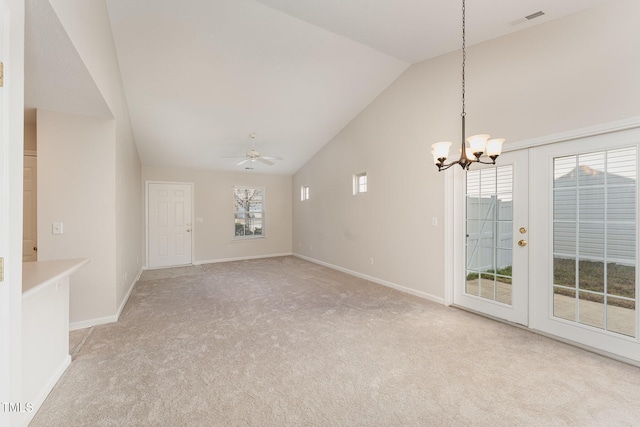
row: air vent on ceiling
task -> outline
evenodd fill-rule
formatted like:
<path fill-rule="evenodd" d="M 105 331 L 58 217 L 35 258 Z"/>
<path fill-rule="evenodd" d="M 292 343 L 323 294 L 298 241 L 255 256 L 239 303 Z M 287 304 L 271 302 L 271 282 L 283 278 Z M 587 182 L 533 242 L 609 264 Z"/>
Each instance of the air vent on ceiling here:
<path fill-rule="evenodd" d="M 546 14 L 542 11 L 538 11 L 538 12 L 533 13 L 524 17 L 511 22 L 510 23 L 511 26 L 515 26 L 524 23 L 528 22 L 532 20 Z"/>
<path fill-rule="evenodd" d="M 539 12 L 536 12 L 527 16 L 525 16 L 525 19 L 530 20 L 537 18 L 541 16 L 545 15 L 545 13 L 541 11 L 537 11 Z"/>

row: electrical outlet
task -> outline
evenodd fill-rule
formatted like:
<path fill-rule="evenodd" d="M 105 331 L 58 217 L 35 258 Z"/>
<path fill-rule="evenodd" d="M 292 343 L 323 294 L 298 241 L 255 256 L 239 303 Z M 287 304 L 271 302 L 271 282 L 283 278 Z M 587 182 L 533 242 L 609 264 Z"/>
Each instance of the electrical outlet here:
<path fill-rule="evenodd" d="M 370 258 L 370 265 L 373 266 L 374 264 L 374 258 Z"/>

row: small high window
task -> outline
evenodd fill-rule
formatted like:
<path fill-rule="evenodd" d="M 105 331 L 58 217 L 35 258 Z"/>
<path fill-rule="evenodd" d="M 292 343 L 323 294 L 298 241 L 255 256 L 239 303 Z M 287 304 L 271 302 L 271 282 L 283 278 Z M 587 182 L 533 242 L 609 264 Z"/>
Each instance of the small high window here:
<path fill-rule="evenodd" d="M 301 189 L 301 201 L 308 200 L 309 198 L 309 186 L 302 186 Z"/>
<path fill-rule="evenodd" d="M 367 191 L 367 176 L 366 172 L 364 172 L 354 175 L 353 184 L 353 193 L 354 195 L 364 193 L 368 192 Z"/>

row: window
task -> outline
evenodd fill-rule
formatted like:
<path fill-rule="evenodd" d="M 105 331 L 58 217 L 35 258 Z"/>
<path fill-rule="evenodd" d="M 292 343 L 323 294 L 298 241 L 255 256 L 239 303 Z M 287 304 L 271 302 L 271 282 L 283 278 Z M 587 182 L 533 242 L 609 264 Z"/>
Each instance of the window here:
<path fill-rule="evenodd" d="M 308 200 L 309 198 L 309 186 L 302 186 L 301 189 L 301 201 Z"/>
<path fill-rule="evenodd" d="M 264 216 L 265 188 L 256 188 L 234 187 L 234 215 L 235 239 L 248 238 L 259 238 L 264 236 L 265 214 Z"/>
<path fill-rule="evenodd" d="M 354 195 L 364 193 L 368 192 L 367 191 L 367 176 L 366 172 L 363 172 L 356 175 L 354 175 L 353 186 L 353 193 Z"/>

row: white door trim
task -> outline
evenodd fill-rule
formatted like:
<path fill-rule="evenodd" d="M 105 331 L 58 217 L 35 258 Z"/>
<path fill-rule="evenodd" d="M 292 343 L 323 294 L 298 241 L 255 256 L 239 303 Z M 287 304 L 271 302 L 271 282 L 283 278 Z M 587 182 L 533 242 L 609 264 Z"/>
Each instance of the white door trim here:
<path fill-rule="evenodd" d="M 4 87 L 0 89 L 0 224 L 0 257 L 4 257 L 4 281 L 0 283 L 0 401 L 17 403 L 21 401 L 22 368 L 21 363 L 22 337 L 22 227 L 23 157 L 24 145 L 23 140 L 24 118 L 24 2 L 0 0 L 0 59 L 4 64 Z M 23 413 L 0 411 L 0 426 L 23 424 Z"/>
<path fill-rule="evenodd" d="M 508 143 L 503 146 L 503 151 L 505 152 L 537 147 L 562 142 L 591 137 L 611 133 L 638 128 L 640 127 L 640 116 L 630 118 L 573 130 L 536 138 Z"/>
<path fill-rule="evenodd" d="M 145 269 L 149 269 L 149 195 L 149 188 L 150 184 L 170 184 L 186 185 L 190 186 L 191 196 L 191 222 L 192 226 L 191 228 L 192 232 L 191 243 L 191 260 L 189 264 L 193 264 L 194 246 L 195 239 L 194 214 L 194 202 L 195 198 L 194 189 L 194 183 L 190 182 L 164 181 L 150 180 L 145 180 L 145 264 Z"/>
<path fill-rule="evenodd" d="M 15 299 L 11 291 L 11 274 L 13 267 L 16 263 L 11 255 L 10 248 L 10 238 L 3 237 L 0 241 L 0 255 L 4 260 L 4 280 L 0 282 L 0 402 L 9 402 L 12 396 L 11 377 L 12 368 L 21 369 L 12 365 L 12 344 L 16 344 L 16 340 L 12 336 L 12 328 L 20 321 L 12 313 L 11 308 Z M 12 177 L 10 171 L 10 137 L 7 124 L 10 124 L 9 103 L 6 89 L 0 88 L 2 92 L 0 110 L 0 232 L 1 236 L 10 236 L 9 218 L 11 214 L 9 207 L 12 196 L 12 191 L 9 183 Z M 0 61 L 4 61 L 4 48 L 7 37 L 6 5 L 0 0 Z M 9 415 L 0 411 L 0 425 L 9 425 Z"/>

